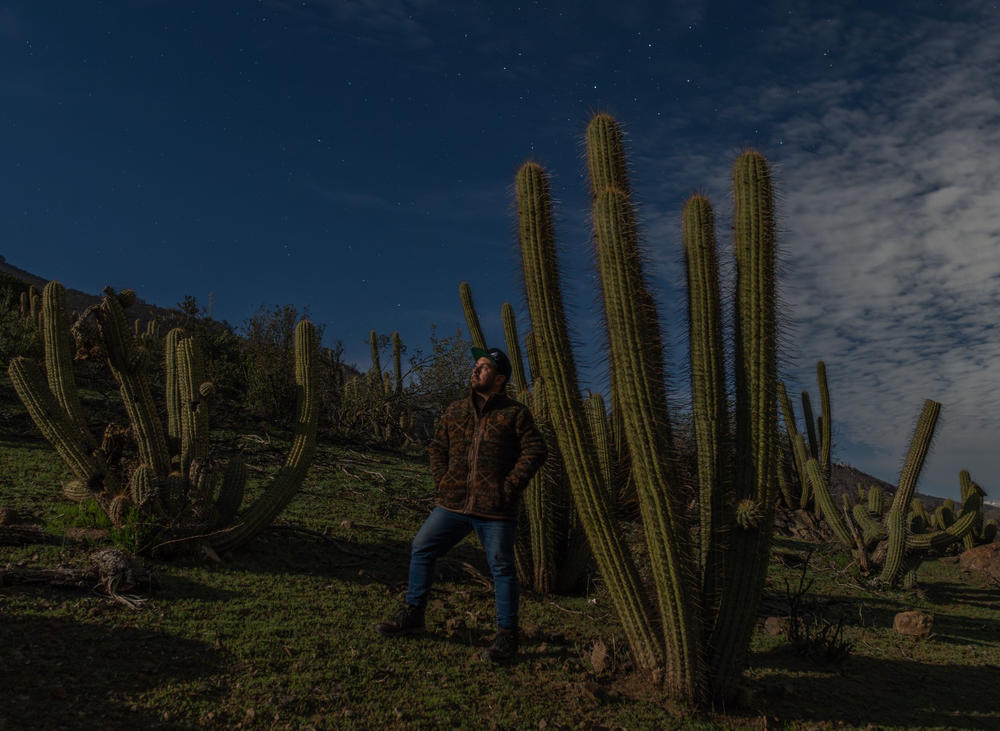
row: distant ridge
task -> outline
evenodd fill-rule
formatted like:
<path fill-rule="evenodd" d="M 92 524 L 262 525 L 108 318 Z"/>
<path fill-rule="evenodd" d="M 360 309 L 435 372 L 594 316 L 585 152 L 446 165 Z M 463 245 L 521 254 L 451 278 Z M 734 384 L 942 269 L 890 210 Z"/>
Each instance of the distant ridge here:
<path fill-rule="evenodd" d="M 175 308 L 164 308 L 150 304 L 138 297 L 136 303 L 127 310 L 130 323 L 138 318 L 143 325 L 150 319 L 162 319 L 170 313 L 178 312 Z M 0 272 L 16 278 L 34 287 L 40 291 L 50 280 L 28 272 L 9 263 L 4 256 L 0 254 Z M 97 303 L 102 299 L 100 294 L 90 294 L 74 289 L 66 288 L 67 307 L 69 311 L 83 312 L 89 306 Z"/>
<path fill-rule="evenodd" d="M 880 486 L 887 498 L 895 494 L 896 485 L 884 481 L 867 474 L 850 465 L 839 463 L 832 466 L 831 484 L 833 496 L 839 502 L 839 495 L 845 493 L 856 499 L 857 494 L 856 487 L 859 482 L 866 489 L 873 485 Z M 919 499 L 930 513 L 944 502 L 945 498 L 925 494 L 917 492 L 914 496 Z M 984 515 L 987 519 L 992 518 L 1000 520 L 1000 506 L 984 500 Z M 960 501 L 956 500 L 956 504 L 960 506 Z"/>

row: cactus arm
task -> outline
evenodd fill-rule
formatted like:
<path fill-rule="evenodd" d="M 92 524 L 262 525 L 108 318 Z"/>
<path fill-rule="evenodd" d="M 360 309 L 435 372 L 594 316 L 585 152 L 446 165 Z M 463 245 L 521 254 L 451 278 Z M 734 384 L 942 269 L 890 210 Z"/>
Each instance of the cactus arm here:
<path fill-rule="evenodd" d="M 467 281 L 462 281 L 459 288 L 460 297 L 468 329 L 470 334 L 470 338 L 474 346 L 485 350 L 487 345 L 474 304 L 470 286 Z"/>
<path fill-rule="evenodd" d="M 848 527 L 837 510 L 828 486 L 817 461 L 814 457 L 807 460 L 807 472 L 816 500 L 817 505 L 820 509 L 823 518 L 843 545 L 848 548 L 853 548 L 855 543 Z"/>
<path fill-rule="evenodd" d="M 557 449 L 556 440 L 551 428 L 547 404 L 545 380 L 538 376 L 534 382 L 534 391 L 532 397 L 532 409 L 539 429 L 548 447 L 548 458 L 541 468 L 532 477 L 523 497 L 528 518 L 530 552 L 533 560 L 532 578 L 535 589 L 543 593 L 554 590 L 558 574 L 556 543 L 557 535 L 557 517 L 556 494 L 559 488 L 559 469 L 560 459 Z"/>
<path fill-rule="evenodd" d="M 723 440 L 728 428 L 721 305 L 715 233 L 714 214 L 709 199 L 695 194 L 686 203 L 683 214 L 683 242 L 687 275 L 689 347 L 693 419 L 695 427 L 699 489 L 700 559 L 703 605 L 707 608 L 714 606 L 719 586 L 723 580 L 722 569 L 723 552 L 719 545 L 722 522 L 722 505 L 725 487 L 722 483 L 724 454 Z"/>
<path fill-rule="evenodd" d="M 965 536 L 963 540 L 966 549 L 970 549 L 974 547 L 977 542 L 982 542 L 984 535 L 984 518 L 981 501 L 977 513 L 977 517 L 972 528 Z M 962 469 L 959 476 L 961 493 L 963 503 L 967 501 L 972 494 L 979 494 L 981 499 L 985 497 L 985 493 L 979 485 L 971 479 L 969 471 Z"/>
<path fill-rule="evenodd" d="M 972 530 L 976 517 L 974 513 L 969 513 L 961 516 L 953 523 L 945 529 L 932 532 L 907 535 L 905 539 L 905 545 L 907 549 L 917 550 L 924 549 L 941 549 L 955 542 L 962 541 Z"/>
<path fill-rule="evenodd" d="M 586 154 L 592 199 L 596 199 L 606 189 L 613 188 L 622 192 L 626 197 L 630 196 L 623 132 L 619 123 L 611 115 L 599 113 L 595 115 L 588 124 L 586 132 Z"/>
<path fill-rule="evenodd" d="M 821 408 L 821 416 L 819 421 L 820 436 L 819 465 L 825 477 L 829 480 L 831 475 L 832 423 L 831 405 L 825 365 L 824 361 L 817 361 L 817 378 L 820 390 Z"/>
<path fill-rule="evenodd" d="M 19 357 L 11 360 L 8 370 L 12 385 L 35 424 L 75 475 L 93 493 L 103 489 L 102 481 L 104 474 L 101 463 L 88 450 L 76 425 L 72 423 L 45 383 L 45 377 L 36 364 L 25 358 Z"/>
<path fill-rule="evenodd" d="M 164 349 L 165 369 L 165 398 L 167 410 L 167 433 L 169 449 L 173 454 L 179 454 L 181 434 L 181 398 L 177 365 L 177 347 L 180 340 L 187 336 L 183 328 L 173 328 L 168 333 L 165 339 Z"/>
<path fill-rule="evenodd" d="M 613 465 L 608 418 L 604 400 L 600 393 L 594 392 L 585 400 L 585 408 L 600 467 L 603 482 L 609 491 L 609 501 L 613 502 L 614 497 L 611 490 L 613 475 Z"/>
<path fill-rule="evenodd" d="M 575 502 L 597 562 L 639 667 L 649 669 L 659 667 L 662 661 L 662 648 L 653 629 L 652 619 L 644 602 L 638 574 L 619 531 L 610 519 L 605 489 L 600 481 L 600 470 L 587 434 L 565 318 L 558 276 L 548 179 L 541 167 L 534 163 L 524 163 L 517 173 L 515 186 L 525 288 L 533 326 L 535 355 L 541 375 L 546 379 L 550 415 Z M 533 364 L 532 373 L 537 379 L 538 373 Z"/>
<path fill-rule="evenodd" d="M 892 504 L 892 508 L 902 513 L 907 509 L 914 495 L 916 485 L 925 460 L 930 448 L 936 424 L 942 404 L 928 399 L 925 403 L 917 423 L 901 473 L 898 486 Z"/>
<path fill-rule="evenodd" d="M 809 498 L 809 484 L 805 466 L 806 458 L 804 444 L 800 447 L 802 440 L 796 425 L 794 411 L 791 401 L 788 396 L 784 383 L 779 381 L 777 386 L 778 390 L 779 402 L 781 406 L 785 425 L 796 475 L 799 479 L 799 501 L 797 505 L 789 501 L 789 508 L 798 507 L 804 509 L 808 508 Z"/>
<path fill-rule="evenodd" d="M 902 576 L 906 543 L 905 519 L 901 510 L 893 507 L 889 511 L 886 523 L 888 535 L 888 545 L 884 564 L 879 577 L 880 581 L 890 586 L 895 585 Z"/>
<path fill-rule="evenodd" d="M 244 461 L 238 456 L 229 461 L 225 469 L 220 487 L 219 494 L 215 502 L 218 513 L 218 525 L 228 525 L 237 514 L 243 498 L 247 476 L 247 471 Z"/>
<path fill-rule="evenodd" d="M 109 366 L 119 385 L 123 403 L 134 428 L 140 462 L 150 466 L 158 476 L 165 476 L 170 470 L 169 454 L 166 439 L 154 405 L 141 359 L 137 358 L 143 351 L 136 349 L 119 297 L 130 299 L 135 296 L 127 290 L 117 295 L 107 289 L 104 298 L 96 311 L 99 327 L 108 355 Z"/>
<path fill-rule="evenodd" d="M 46 371 L 49 389 L 69 421 L 80 431 L 84 446 L 91 451 L 99 445 L 87 426 L 77 391 L 73 369 L 73 345 L 67 320 L 65 288 L 58 281 L 51 281 L 43 289 L 41 297 L 41 322 L 45 355 Z"/>
<path fill-rule="evenodd" d="M 802 391 L 801 398 L 808 441 L 808 447 L 809 455 L 814 458 L 819 458 L 819 445 L 816 430 L 816 423 L 811 403 L 811 399 L 807 391 Z"/>
<path fill-rule="evenodd" d="M 885 529 L 882 523 L 872 517 L 869 509 L 862 504 L 858 502 L 851 511 L 855 521 L 861 529 L 864 543 L 867 546 L 875 541 L 883 539 L 886 537 Z"/>
<path fill-rule="evenodd" d="M 193 461 L 207 459 L 209 449 L 209 423 L 208 408 L 201 394 L 201 388 L 204 382 L 204 365 L 201 350 L 194 338 L 185 338 L 178 343 L 177 362 L 179 387 L 181 400 L 180 409 L 181 440 L 180 447 L 180 467 L 182 474 L 187 475 Z"/>
<path fill-rule="evenodd" d="M 308 320 L 301 320 L 295 329 L 295 377 L 298 394 L 296 432 L 284 464 L 263 494 L 241 517 L 241 521 L 231 530 L 220 534 L 212 540 L 213 547 L 220 551 L 232 550 L 247 542 L 270 524 L 293 497 L 301 486 L 315 451 L 318 419 L 317 380 L 318 338 L 314 327 Z"/>
<path fill-rule="evenodd" d="M 501 308 L 501 314 L 507 353 L 512 369 L 512 385 L 518 394 L 528 389 L 528 385 L 518 337 L 515 314 L 513 307 L 510 303 L 504 302 Z"/>

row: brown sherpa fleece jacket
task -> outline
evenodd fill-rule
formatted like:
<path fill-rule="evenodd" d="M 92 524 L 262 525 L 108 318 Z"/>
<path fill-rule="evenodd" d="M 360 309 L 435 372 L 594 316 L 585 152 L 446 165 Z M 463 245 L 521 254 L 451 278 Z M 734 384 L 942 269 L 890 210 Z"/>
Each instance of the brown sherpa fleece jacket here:
<path fill-rule="evenodd" d="M 430 466 L 437 493 L 437 504 L 447 509 L 478 517 L 494 519 L 516 519 L 518 500 L 532 476 L 545 460 L 547 455 L 546 445 L 527 406 L 500 393 L 492 394 L 481 408 L 477 408 L 478 398 L 471 392 L 469 397 L 452 403 L 446 410 L 429 446 Z"/>

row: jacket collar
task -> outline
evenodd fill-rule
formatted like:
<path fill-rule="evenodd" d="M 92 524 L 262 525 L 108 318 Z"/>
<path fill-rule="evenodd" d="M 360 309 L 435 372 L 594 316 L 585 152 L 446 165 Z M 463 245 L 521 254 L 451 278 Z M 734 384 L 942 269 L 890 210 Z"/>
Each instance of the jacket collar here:
<path fill-rule="evenodd" d="M 490 394 L 485 402 L 480 402 L 474 390 L 470 389 L 469 398 L 471 404 L 477 413 L 482 413 L 495 407 L 506 398 L 505 393 L 502 391 Z"/>

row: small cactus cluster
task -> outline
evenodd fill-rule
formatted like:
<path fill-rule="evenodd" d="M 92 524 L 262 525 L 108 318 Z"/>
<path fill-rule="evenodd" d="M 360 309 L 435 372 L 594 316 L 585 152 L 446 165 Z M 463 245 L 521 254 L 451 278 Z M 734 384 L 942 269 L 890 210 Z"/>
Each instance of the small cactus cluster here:
<path fill-rule="evenodd" d="M 586 143 L 593 204 L 593 220 L 609 350 L 612 413 L 607 438 L 592 426 L 578 387 L 561 291 L 548 174 L 538 163 L 526 162 L 517 173 L 515 186 L 524 281 L 533 335 L 527 342 L 536 396 L 540 389 L 579 519 L 638 666 L 661 678 L 666 692 L 679 701 L 697 704 L 733 698 L 746 659 L 769 556 L 777 488 L 777 323 L 775 299 L 775 223 L 769 166 L 759 152 L 744 152 L 733 167 L 734 239 L 736 270 L 732 397 L 728 395 L 713 212 L 708 199 L 694 195 L 684 208 L 683 239 L 687 264 L 689 327 L 700 505 L 693 526 L 677 460 L 666 389 L 662 340 L 654 299 L 645 279 L 620 125 L 607 114 L 599 114 L 589 123 Z M 613 443 L 621 434 L 642 522 L 652 586 L 645 586 L 613 509 L 609 471 L 620 489 L 621 472 L 599 454 L 597 439 Z"/>
<path fill-rule="evenodd" d="M 240 513 L 247 472 L 239 457 L 217 466 L 209 453 L 209 407 L 215 387 L 205 379 L 203 359 L 197 342 L 178 327 L 170 331 L 163 340 L 167 422 L 165 429 L 150 390 L 148 373 L 153 362 L 150 346 L 157 340 L 154 326 L 138 339 L 128 326 L 125 311 L 135 300 L 134 292 L 106 289 L 100 304 L 91 309 L 109 368 L 119 386 L 137 452 L 135 465 L 122 465 L 110 426 L 100 445 L 92 434 L 81 407 L 73 371 L 73 345 L 66 313 L 65 289 L 55 280 L 44 287 L 40 306 L 45 358 L 44 373 L 31 359 L 13 358 L 8 369 L 12 383 L 34 422 L 68 465 L 74 477 L 63 489 L 69 499 L 94 498 L 115 525 L 121 525 L 132 507 L 173 537 L 201 536 L 217 550 L 232 550 L 268 526 L 300 488 L 315 448 L 317 422 L 316 369 L 318 339 L 313 325 L 304 319 L 295 329 L 295 376 L 298 389 L 298 413 L 295 436 L 285 463 L 258 500 Z"/>
<path fill-rule="evenodd" d="M 20 313 L 26 325 L 37 330 L 41 328 L 41 297 L 37 289 L 32 284 L 27 290 L 22 292 L 19 299 Z"/>
<path fill-rule="evenodd" d="M 373 329 L 369 336 L 371 367 L 366 373 L 347 379 L 342 386 L 340 403 L 337 411 L 336 422 L 341 432 L 354 438 L 360 438 L 375 444 L 398 446 L 406 442 L 413 430 L 415 414 L 407 407 L 402 364 L 402 354 L 405 349 L 398 331 L 393 333 L 389 341 L 391 343 L 393 368 L 391 372 L 382 370 L 380 353 L 382 341 Z"/>
<path fill-rule="evenodd" d="M 521 500 L 515 556 L 520 583 L 538 593 L 570 594 L 579 589 L 592 562 L 588 544 L 573 503 L 547 406 L 544 382 L 538 375 L 538 364 L 533 362 L 534 345 L 529 348 L 528 369 L 524 365 L 513 305 L 506 301 L 501 308 L 505 344 L 512 371 L 507 391 L 511 396 L 528 405 L 546 442 L 549 455 L 545 463 L 536 473 L 525 490 Z M 603 462 L 610 466 L 610 453 L 600 451 L 610 449 L 607 432 L 607 416 L 603 400 L 596 393 L 588 400 L 590 425 Z M 463 281 L 458 289 L 471 341 L 474 346 L 485 349 L 487 345 L 474 304 L 470 285 Z M 526 341 L 532 343 L 532 333 L 527 333 Z M 604 436 L 603 441 L 597 437 L 598 431 Z"/>
<path fill-rule="evenodd" d="M 829 477 L 824 475 L 816 458 L 809 457 L 806 464 L 807 475 L 820 513 L 840 543 L 854 553 L 859 567 L 880 585 L 912 587 L 916 582 L 916 569 L 931 551 L 941 552 L 953 545 L 965 543 L 978 527 L 982 538 L 996 531 L 983 525 L 982 491 L 974 489 L 967 472 L 963 472 L 963 507 L 956 517 L 953 507 L 942 506 L 932 515 L 927 513 L 922 503 L 914 497 L 916 485 L 930 446 L 941 408 L 938 402 L 927 400 L 918 419 L 892 501 L 889 505 L 878 486 L 869 487 L 853 505 L 848 495 L 842 495 L 842 504 L 838 506 L 832 496 Z"/>

